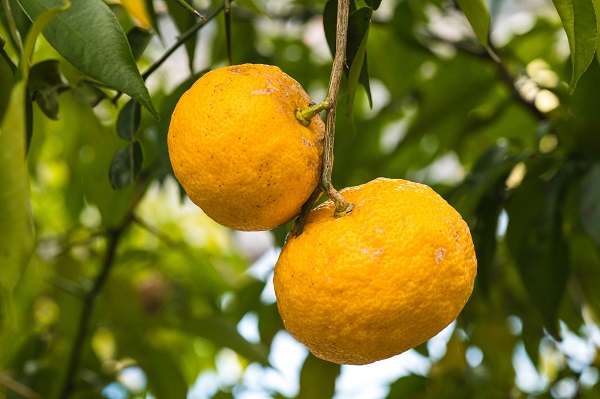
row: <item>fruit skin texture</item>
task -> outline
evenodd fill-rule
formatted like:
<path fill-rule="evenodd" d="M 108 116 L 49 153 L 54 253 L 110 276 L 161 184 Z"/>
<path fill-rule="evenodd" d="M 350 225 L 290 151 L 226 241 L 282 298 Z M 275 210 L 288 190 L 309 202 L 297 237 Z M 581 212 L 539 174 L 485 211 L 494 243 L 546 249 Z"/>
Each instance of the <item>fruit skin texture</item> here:
<path fill-rule="evenodd" d="M 347 364 L 367 364 L 399 354 L 432 338 L 458 316 L 472 292 L 477 265 L 472 239 L 468 227 L 456 210 L 428 186 L 407 181 L 379 178 L 363 185 L 340 190 L 345 199 L 355 204 L 352 213 L 337 219 L 332 216 L 336 206 L 329 200 L 311 211 L 301 235 L 288 237 L 275 267 L 274 284 L 279 311 L 286 329 L 316 356 L 334 363 Z"/>
<path fill-rule="evenodd" d="M 246 64 L 217 69 L 203 75 L 180 99 L 172 115 L 168 135 L 168 146 L 171 163 L 176 177 L 192 201 L 214 220 L 223 225 L 234 229 L 251 231 L 272 229 L 287 222 L 299 213 L 301 207 L 318 184 L 322 160 L 324 131 L 324 124 L 317 114 L 306 128 L 295 119 L 295 112 L 312 104 L 310 98 L 298 83 L 275 66 L 252 64 Z"/>

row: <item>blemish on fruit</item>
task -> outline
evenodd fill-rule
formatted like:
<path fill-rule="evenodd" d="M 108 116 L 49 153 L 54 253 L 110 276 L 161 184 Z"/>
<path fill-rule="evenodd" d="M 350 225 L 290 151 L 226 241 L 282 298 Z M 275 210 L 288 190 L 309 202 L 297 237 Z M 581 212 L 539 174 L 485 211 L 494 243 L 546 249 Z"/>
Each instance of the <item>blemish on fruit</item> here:
<path fill-rule="evenodd" d="M 441 247 L 439 248 L 437 248 L 434 252 L 434 256 L 437 264 L 441 263 L 443 260 L 447 251 L 445 248 Z"/>

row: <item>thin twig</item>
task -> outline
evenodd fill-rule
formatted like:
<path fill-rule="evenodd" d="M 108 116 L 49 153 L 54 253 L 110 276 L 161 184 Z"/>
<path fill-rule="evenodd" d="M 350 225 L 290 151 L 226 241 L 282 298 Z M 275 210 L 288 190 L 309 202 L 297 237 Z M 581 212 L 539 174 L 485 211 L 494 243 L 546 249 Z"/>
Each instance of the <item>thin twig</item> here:
<path fill-rule="evenodd" d="M 339 217 L 343 216 L 351 211 L 355 205 L 347 202 L 339 192 L 332 186 L 331 179 L 333 164 L 336 111 L 336 103 L 346 58 L 346 47 L 347 41 L 350 0 L 338 0 L 336 32 L 336 47 L 326 99 L 321 103 L 309 108 L 318 112 L 326 108 L 326 122 L 322 168 L 320 182 L 302 208 L 292 233 L 297 236 L 301 234 L 309 212 L 323 190 L 335 204 L 336 208 L 334 216 Z M 298 119 L 301 124 L 303 118 L 310 120 L 311 116 L 306 117 L 303 109 L 296 114 L 303 117 Z"/>
<path fill-rule="evenodd" d="M 100 270 L 91 289 L 87 293 L 84 298 L 78 326 L 77 332 L 70 355 L 64 383 L 60 398 L 65 399 L 69 398 L 74 391 L 76 375 L 80 365 L 82 351 L 90 329 L 90 322 L 97 297 L 104 285 L 113 266 L 119 242 L 122 235 L 125 230 L 126 226 L 122 224 L 121 228 L 115 229 L 109 232 L 108 242 L 105 256 Z"/>
<path fill-rule="evenodd" d="M 0 373 L 0 385 L 4 386 L 10 390 L 16 393 L 20 396 L 26 399 L 43 399 L 43 397 L 29 387 L 14 379 L 9 375 L 4 373 Z"/>
<path fill-rule="evenodd" d="M 106 234 L 108 241 L 104 257 L 99 271 L 95 278 L 91 289 L 87 292 L 83 298 L 83 305 L 79 317 L 79 321 L 76 335 L 73 344 L 67 365 L 62 389 L 59 399 L 67 399 L 72 395 L 75 388 L 75 381 L 80 365 L 85 343 L 91 329 L 90 323 L 97 298 L 104 286 L 115 262 L 118 246 L 122 237 L 134 221 L 135 209 L 141 200 L 148 186 L 148 179 L 151 172 L 151 168 L 143 172 L 136 189 L 135 195 L 126 215 L 120 224 L 115 228 L 108 230 Z"/>
<path fill-rule="evenodd" d="M 174 44 L 166 50 L 164 54 L 157 60 L 142 74 L 142 78 L 144 81 L 164 63 L 174 52 L 193 36 L 209 22 L 216 17 L 219 13 L 225 9 L 225 3 L 223 3 L 216 8 L 207 16 L 192 26 L 192 27 L 182 34 Z M 122 92 L 118 92 L 111 101 L 115 104 L 122 94 Z"/>

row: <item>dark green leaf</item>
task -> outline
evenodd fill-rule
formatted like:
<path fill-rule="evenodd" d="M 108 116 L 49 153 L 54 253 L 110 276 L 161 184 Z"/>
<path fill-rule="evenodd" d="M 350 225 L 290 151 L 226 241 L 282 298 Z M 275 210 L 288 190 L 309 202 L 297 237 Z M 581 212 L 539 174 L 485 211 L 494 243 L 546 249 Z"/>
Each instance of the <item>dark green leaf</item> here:
<path fill-rule="evenodd" d="M 173 20 L 180 34 L 190 29 L 199 19 L 173 1 L 170 0 L 166 2 L 169 12 L 169 14 Z M 188 57 L 188 65 L 191 71 L 193 71 L 193 63 L 195 56 L 198 38 L 197 34 L 189 38 L 184 44 Z"/>
<path fill-rule="evenodd" d="M 140 104 L 135 99 L 130 99 L 123 107 L 119 113 L 116 125 L 118 136 L 126 140 L 132 140 L 140 126 L 141 114 Z"/>
<path fill-rule="evenodd" d="M 136 26 L 131 29 L 127 34 L 127 39 L 131 48 L 134 59 L 137 60 L 140 58 L 150 41 L 152 37 L 152 33 L 145 29 Z"/>
<path fill-rule="evenodd" d="M 0 288 L 9 292 L 13 289 L 33 253 L 35 241 L 33 218 L 30 200 L 29 182 L 25 157 L 26 151 L 25 102 L 25 83 L 21 81 L 14 85 L 10 95 L 9 105 L 0 125 L 0 265 Z"/>
<path fill-rule="evenodd" d="M 457 0 L 457 3 L 465 15 L 471 26 L 477 38 L 486 46 L 488 45 L 488 39 L 490 23 L 490 14 L 485 0 Z"/>
<path fill-rule="evenodd" d="M 303 365 L 300 375 L 300 390 L 295 399 L 329 399 L 334 396 L 335 388 L 335 381 L 340 372 L 340 365 L 323 360 L 309 353 Z"/>
<path fill-rule="evenodd" d="M 347 115 L 352 116 L 353 107 L 355 94 L 359 83 L 365 88 L 370 105 L 372 106 L 372 102 L 368 74 L 366 53 L 370 23 L 373 10 L 368 7 L 363 7 L 356 10 L 350 14 L 348 24 L 348 32 L 346 52 L 346 62 L 349 69 L 345 67 L 344 71 L 348 79 L 348 102 Z M 327 42 L 331 52 L 335 54 L 337 13 L 337 1 L 329 0 L 324 9 L 323 18 L 324 28 Z"/>
<path fill-rule="evenodd" d="M 220 346 L 228 347 L 249 360 L 258 362 L 264 365 L 269 365 L 268 355 L 268 351 L 264 346 L 250 343 L 242 336 L 238 332 L 235 324 L 221 315 L 213 315 L 206 318 L 195 318 L 186 322 L 185 329 L 192 333 L 208 339 Z"/>
<path fill-rule="evenodd" d="M 545 327 L 555 338 L 559 339 L 557 314 L 565 289 L 569 273 L 569 253 L 562 226 L 562 215 L 561 211 L 565 193 L 572 173 L 571 169 L 561 169 L 547 182 L 540 177 L 544 165 L 531 165 L 527 175 L 512 197 L 507 207 L 509 222 L 506 234 L 508 247 L 518 267 L 521 278 L 532 302 L 536 306 L 543 318 Z"/>
<path fill-rule="evenodd" d="M 597 245 L 590 240 L 589 237 L 579 235 L 572 238 L 569 243 L 570 247 L 571 259 L 572 264 L 578 287 L 585 298 L 585 301 L 596 314 L 600 314 L 600 290 L 597 289 L 600 285 L 600 251 Z"/>
<path fill-rule="evenodd" d="M 573 92 L 581 75 L 587 70 L 595 54 L 597 43 L 597 23 L 592 0 L 552 0 L 555 6 L 561 19 L 565 32 L 566 32 L 571 52 L 572 70 L 572 76 L 568 91 Z"/>
<path fill-rule="evenodd" d="M 428 381 L 427 377 L 416 375 L 408 375 L 410 376 L 402 377 L 391 384 L 389 393 L 386 399 L 392 399 L 409 398 L 416 399 L 425 396 L 426 389 Z"/>
<path fill-rule="evenodd" d="M 158 117 L 151 100 L 147 89 L 137 67 L 125 35 L 115 16 L 105 3 L 100 0 L 90 0 L 88 1 L 74 1 L 68 10 L 56 16 L 51 20 L 43 31 L 44 36 L 57 51 L 74 66 L 92 78 L 108 86 L 121 91 L 136 99 L 150 111 L 154 116 Z M 18 0 L 30 18 L 34 20 L 43 13 L 62 4 L 60 0 L 54 0 L 47 2 L 39 2 L 35 0 Z"/>
<path fill-rule="evenodd" d="M 371 9 L 376 10 L 378 9 L 381 4 L 381 1 L 383 0 L 365 0 L 366 3 Z"/>
<path fill-rule="evenodd" d="M 60 65 L 58 60 L 46 60 L 32 66 L 29 75 L 28 86 L 31 96 L 36 102 L 45 115 L 51 119 L 57 120 L 59 107 L 58 96 L 62 91 L 66 90 L 70 87 L 63 77 L 60 71 Z"/>
<path fill-rule="evenodd" d="M 143 160 L 143 154 L 140 142 L 136 141 L 131 143 L 125 148 L 117 151 L 111 163 L 109 171 L 109 178 L 113 189 L 118 190 L 122 189 L 130 185 L 137 177 L 141 171 Z"/>
<path fill-rule="evenodd" d="M 582 227 L 591 238 L 600 246 L 600 164 L 597 163 L 588 171 L 583 180 L 581 185 L 579 210 L 581 219 Z"/>
<path fill-rule="evenodd" d="M 74 88 L 72 88 L 74 96 L 79 100 L 84 103 L 93 108 L 100 103 L 100 102 L 107 97 L 105 93 L 92 82 L 85 80 L 80 80 Z"/>

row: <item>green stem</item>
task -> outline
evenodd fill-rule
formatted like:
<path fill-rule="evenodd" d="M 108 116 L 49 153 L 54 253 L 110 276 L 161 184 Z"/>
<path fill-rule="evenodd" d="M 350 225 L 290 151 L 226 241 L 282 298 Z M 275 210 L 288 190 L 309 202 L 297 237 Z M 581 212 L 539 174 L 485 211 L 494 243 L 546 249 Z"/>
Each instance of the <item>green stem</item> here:
<path fill-rule="evenodd" d="M 340 217 L 344 216 L 352 211 L 354 204 L 347 202 L 341 194 L 332 186 L 331 179 L 333 165 L 336 110 L 336 103 L 344 67 L 347 40 L 350 0 L 338 0 L 336 32 L 336 48 L 327 95 L 323 102 L 296 112 L 296 117 L 302 125 L 306 120 L 310 121 L 316 113 L 326 110 L 326 122 L 322 168 L 320 182 L 302 208 L 293 233 L 297 236 L 302 233 L 309 212 L 323 190 L 335 205 L 334 217 Z M 322 106 L 327 106 L 320 110 Z"/>
<path fill-rule="evenodd" d="M 14 45 L 17 49 L 20 54 L 23 50 L 23 44 L 12 13 L 10 5 L 8 0 L 2 0 L 2 8 L 4 9 L 4 13 L 6 18 L 10 37 L 12 40 Z"/>
<path fill-rule="evenodd" d="M 303 109 L 297 109 L 295 116 L 298 121 L 304 126 L 308 126 L 310 124 L 313 117 L 323 111 L 331 108 L 332 104 L 326 99 L 326 100 Z"/>

